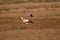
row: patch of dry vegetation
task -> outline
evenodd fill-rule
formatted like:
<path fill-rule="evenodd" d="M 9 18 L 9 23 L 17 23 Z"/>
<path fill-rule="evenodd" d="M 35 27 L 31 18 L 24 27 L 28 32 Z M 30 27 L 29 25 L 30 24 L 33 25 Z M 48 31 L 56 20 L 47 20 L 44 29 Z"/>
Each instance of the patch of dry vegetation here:
<path fill-rule="evenodd" d="M 60 40 L 60 4 L 59 6 L 60 3 L 55 4 L 57 3 L 40 3 L 42 4 L 36 3 L 38 4 L 33 3 L 29 3 L 27 4 L 16 4 L 4 5 L 0 5 L 0 40 Z M 28 24 L 28 25 L 22 22 L 23 21 L 19 18 L 23 16 L 25 18 L 27 18 L 33 21 L 33 24 Z M 33 17 L 28 17 L 26 13 L 28 13 L 28 12 L 33 14 Z"/>
<path fill-rule="evenodd" d="M 59 2 L 60 0 L 0 0 L 0 4 L 12 4 L 23 3 L 35 3 L 46 2 Z"/>

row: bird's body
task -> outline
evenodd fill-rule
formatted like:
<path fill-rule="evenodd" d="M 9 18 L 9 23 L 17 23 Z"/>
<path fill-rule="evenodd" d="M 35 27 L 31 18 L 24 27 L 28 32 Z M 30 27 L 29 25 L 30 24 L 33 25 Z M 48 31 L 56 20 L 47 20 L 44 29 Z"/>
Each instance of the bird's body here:
<path fill-rule="evenodd" d="M 23 22 L 27 22 L 26 23 L 30 21 L 26 19 L 24 19 Z"/>
<path fill-rule="evenodd" d="M 24 23 L 28 24 L 30 20 L 26 19 L 25 20 L 22 16 L 21 19 Z"/>

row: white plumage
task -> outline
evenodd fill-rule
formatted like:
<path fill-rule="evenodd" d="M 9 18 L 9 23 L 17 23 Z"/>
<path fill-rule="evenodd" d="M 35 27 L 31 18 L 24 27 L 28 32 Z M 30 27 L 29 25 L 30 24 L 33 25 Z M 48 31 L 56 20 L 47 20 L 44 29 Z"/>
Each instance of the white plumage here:
<path fill-rule="evenodd" d="M 22 16 L 21 19 L 24 23 L 28 24 L 30 21 L 31 20 L 26 19 L 25 20 Z"/>

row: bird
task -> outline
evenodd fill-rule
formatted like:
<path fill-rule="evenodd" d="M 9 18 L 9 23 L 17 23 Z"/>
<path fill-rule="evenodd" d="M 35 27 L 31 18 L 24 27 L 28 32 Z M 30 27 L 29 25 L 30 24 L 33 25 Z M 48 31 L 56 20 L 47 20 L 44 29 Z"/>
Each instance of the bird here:
<path fill-rule="evenodd" d="M 30 13 L 28 13 L 26 14 L 30 17 L 32 17 L 34 16 Z"/>
<path fill-rule="evenodd" d="M 23 22 L 24 23 L 29 24 L 30 23 L 34 23 L 32 21 L 28 19 L 24 19 L 22 16 L 21 19 Z"/>

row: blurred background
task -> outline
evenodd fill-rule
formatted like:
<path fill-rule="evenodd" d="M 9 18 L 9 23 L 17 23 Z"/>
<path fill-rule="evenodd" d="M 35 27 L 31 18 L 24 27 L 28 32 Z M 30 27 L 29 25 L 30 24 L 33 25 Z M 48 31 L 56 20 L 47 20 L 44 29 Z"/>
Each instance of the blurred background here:
<path fill-rule="evenodd" d="M 9 3 L 7 4 L 16 3 L 35 3 L 46 2 L 59 2 L 60 0 L 0 0 L 0 4 L 5 4 Z"/>

